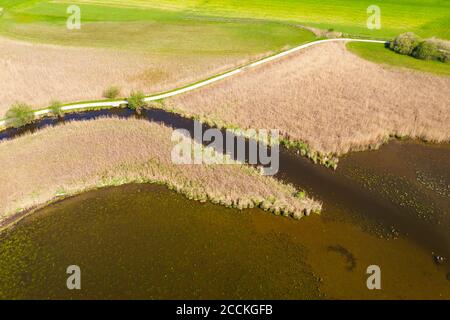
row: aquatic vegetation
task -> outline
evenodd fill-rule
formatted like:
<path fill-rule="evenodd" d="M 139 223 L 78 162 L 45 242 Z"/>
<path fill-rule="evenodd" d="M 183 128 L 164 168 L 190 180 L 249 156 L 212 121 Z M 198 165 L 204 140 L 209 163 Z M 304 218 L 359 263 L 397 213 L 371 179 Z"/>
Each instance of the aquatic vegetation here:
<path fill-rule="evenodd" d="M 55 127 L 48 127 L 37 132 L 0 143 L 0 165 L 4 168 L 0 186 L 0 220 L 4 220 L 19 208 L 23 211 L 46 203 L 54 199 L 101 187 L 131 183 L 155 183 L 162 184 L 184 195 L 190 199 L 203 202 L 208 201 L 240 209 L 258 207 L 277 214 L 298 218 L 320 210 L 322 204 L 307 197 L 301 199 L 293 195 L 298 191 L 291 185 L 284 184 L 271 177 L 261 175 L 257 169 L 235 161 L 230 165 L 176 165 L 171 160 L 171 153 L 173 146 L 171 139 L 172 129 L 162 125 L 141 120 L 98 119 L 92 121 L 74 122 Z M 54 170 L 56 163 L 58 169 Z"/>

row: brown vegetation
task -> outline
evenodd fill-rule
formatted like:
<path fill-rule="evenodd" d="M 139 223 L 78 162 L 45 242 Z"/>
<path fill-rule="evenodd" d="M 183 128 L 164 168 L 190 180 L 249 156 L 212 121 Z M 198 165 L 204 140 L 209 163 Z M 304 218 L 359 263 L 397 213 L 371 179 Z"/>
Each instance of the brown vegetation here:
<path fill-rule="evenodd" d="M 243 56 L 239 58 L 235 55 L 230 57 L 219 55 L 188 56 L 166 55 L 107 49 L 66 47 L 51 45 L 35 44 L 11 40 L 0 37 L 0 119 L 4 116 L 6 110 L 17 101 L 24 101 L 36 108 L 45 107 L 53 100 L 58 100 L 62 102 L 71 102 L 97 99 L 101 99 L 105 89 L 113 85 L 120 87 L 122 96 L 126 96 L 133 90 L 141 90 L 147 93 L 168 90 L 178 86 L 184 85 L 226 70 L 251 58 Z"/>
<path fill-rule="evenodd" d="M 322 153 L 342 154 L 352 150 L 362 149 L 379 144 L 391 135 L 407 136 L 439 142 L 450 140 L 450 78 L 440 77 L 422 73 L 391 68 L 378 65 L 359 58 L 346 50 L 343 43 L 329 43 L 318 45 L 276 62 L 247 71 L 237 76 L 198 90 L 170 99 L 167 106 L 189 116 L 195 116 L 222 126 L 230 125 L 245 128 L 259 128 L 280 129 L 283 135 L 293 140 L 303 141 L 309 144 L 311 148 Z"/>
<path fill-rule="evenodd" d="M 310 199 L 297 197 L 295 188 L 281 183 L 271 177 L 263 176 L 255 169 L 244 164 L 226 165 L 176 165 L 171 162 L 171 151 L 174 144 L 171 140 L 172 129 L 161 125 L 140 120 L 99 119 L 85 122 L 74 122 L 64 125 L 46 128 L 38 132 L 0 143 L 0 165 L 2 169 L 0 177 L 0 223 L 15 213 L 47 202 L 58 196 L 78 193 L 91 188 L 135 182 L 152 182 L 165 184 L 192 199 L 203 201 L 210 201 L 233 207 L 242 208 L 258 206 L 278 214 L 291 215 L 298 218 L 305 214 L 320 209 L 320 204 Z"/>

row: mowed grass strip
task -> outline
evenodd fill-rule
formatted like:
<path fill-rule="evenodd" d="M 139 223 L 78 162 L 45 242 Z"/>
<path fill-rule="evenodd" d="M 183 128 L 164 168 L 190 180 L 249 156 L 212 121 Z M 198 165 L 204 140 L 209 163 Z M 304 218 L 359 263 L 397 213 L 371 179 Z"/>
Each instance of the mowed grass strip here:
<path fill-rule="evenodd" d="M 284 137 L 291 141 L 306 142 L 312 150 L 324 154 L 342 155 L 352 150 L 359 150 L 377 146 L 386 141 L 391 135 L 406 136 L 437 142 L 450 141 L 450 90 L 450 78 L 412 71 L 384 67 L 362 59 L 348 51 L 343 43 L 327 43 L 314 46 L 284 59 L 246 72 L 207 87 L 175 97 L 166 101 L 166 108 L 220 127 L 229 127 L 279 129 Z"/>
<path fill-rule="evenodd" d="M 351 42 L 347 44 L 347 48 L 352 52 L 365 59 L 378 63 L 390 66 L 412 69 L 424 72 L 428 72 L 440 75 L 450 76 L 450 63 L 443 63 L 439 61 L 430 61 L 422 60 L 406 55 L 399 54 L 387 48 L 382 44 L 371 43 Z"/>
<path fill-rule="evenodd" d="M 124 120 L 106 118 L 83 122 L 74 122 L 59 126 L 44 129 L 38 132 L 0 143 L 0 163 L 2 170 L 0 177 L 0 223 L 16 212 L 46 203 L 62 195 L 69 195 L 79 193 L 89 189 L 134 182 L 141 183 L 157 183 L 166 185 L 192 199 L 202 201 L 210 201 L 232 207 L 242 208 L 259 207 L 278 214 L 290 215 L 299 218 L 305 214 L 320 209 L 320 203 L 308 198 L 296 196 L 297 192 L 293 186 L 283 184 L 271 177 L 263 176 L 255 169 L 244 164 L 206 165 L 174 165 L 171 160 L 171 152 L 175 143 L 171 141 L 172 129 L 155 123 L 150 123 L 144 120 Z"/>

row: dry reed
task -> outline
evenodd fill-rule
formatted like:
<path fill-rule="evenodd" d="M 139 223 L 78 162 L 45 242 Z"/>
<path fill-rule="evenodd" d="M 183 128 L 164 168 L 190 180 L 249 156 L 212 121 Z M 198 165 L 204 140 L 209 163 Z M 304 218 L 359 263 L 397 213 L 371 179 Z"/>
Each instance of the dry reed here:
<path fill-rule="evenodd" d="M 0 177 L 0 223 L 16 212 L 46 203 L 59 195 L 75 194 L 93 188 L 135 182 L 149 182 L 162 183 L 192 199 L 203 201 L 210 201 L 232 207 L 243 208 L 258 206 L 278 214 L 290 215 L 297 218 L 320 209 L 320 204 L 314 200 L 295 196 L 296 191 L 293 186 L 284 184 L 271 177 L 263 176 L 255 169 L 244 164 L 228 165 L 176 165 L 171 162 L 171 151 L 174 144 L 171 140 L 172 129 L 155 123 L 150 123 L 144 120 L 123 120 L 112 118 L 88 121 L 74 122 L 59 126 L 46 128 L 35 133 L 0 143 L 0 165 L 2 169 Z"/>
<path fill-rule="evenodd" d="M 181 57 L 175 54 L 160 54 L 142 53 L 109 49 L 68 47 L 21 42 L 0 37 L 0 119 L 4 116 L 7 109 L 14 103 L 18 101 L 26 102 L 36 108 L 47 107 L 52 100 L 58 100 L 65 103 L 88 100 L 103 99 L 103 92 L 110 86 L 120 87 L 122 96 L 127 96 L 133 90 L 141 90 L 147 93 L 168 90 L 181 86 L 229 69 L 248 60 L 249 56 L 233 56 L 229 57 L 222 55 L 185 56 Z"/>
<path fill-rule="evenodd" d="M 280 129 L 282 134 L 292 140 L 304 141 L 314 150 L 324 154 L 332 153 L 340 155 L 351 150 L 358 150 L 379 145 L 391 135 L 407 136 L 438 142 L 450 140 L 450 78 L 435 76 L 423 73 L 385 67 L 362 59 L 346 50 L 344 44 L 336 43 L 328 43 L 315 46 L 279 61 L 250 70 L 237 76 L 187 94 L 173 98 L 166 103 L 168 107 L 190 116 L 194 116 L 212 123 L 250 128 Z"/>

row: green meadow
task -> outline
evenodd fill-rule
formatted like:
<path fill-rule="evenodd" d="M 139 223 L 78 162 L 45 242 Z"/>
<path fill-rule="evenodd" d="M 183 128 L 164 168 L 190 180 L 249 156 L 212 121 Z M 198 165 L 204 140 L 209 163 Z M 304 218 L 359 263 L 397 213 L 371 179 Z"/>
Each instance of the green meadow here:
<path fill-rule="evenodd" d="M 437 61 L 428 61 L 417 59 L 407 55 L 401 55 L 387 48 L 383 44 L 369 43 L 361 43 L 354 42 L 346 44 L 348 49 L 363 58 L 378 63 L 385 64 L 385 65 L 412 69 L 424 72 L 434 73 L 439 75 L 450 76 L 450 63 L 444 63 Z"/>
<path fill-rule="evenodd" d="M 4 13 L 0 20 L 0 33 L 9 37 L 31 41 L 77 46 L 106 47 L 116 47 L 139 50 L 158 54 L 208 56 L 220 55 L 230 57 L 264 53 L 270 51 L 276 51 L 315 39 L 311 32 L 289 25 L 268 21 L 256 20 L 236 21 L 194 16 L 183 10 L 172 10 L 142 6 L 123 6 L 114 1 L 99 1 L 95 4 L 91 1 L 70 1 L 80 6 L 82 26 L 80 30 L 67 30 L 65 26 L 68 15 L 66 12 L 69 2 L 49 1 L 10 1 L 0 0 L 0 7 L 4 7 Z"/>
<path fill-rule="evenodd" d="M 264 53 L 277 51 L 316 39 L 313 34 L 296 26 L 302 25 L 343 32 L 348 36 L 384 39 L 390 39 L 401 32 L 412 31 L 424 38 L 435 36 L 444 39 L 450 39 L 450 0 L 381 0 L 377 3 L 372 0 L 254 0 L 250 1 L 234 0 L 187 0 L 183 1 L 167 0 L 156 1 L 146 0 L 80 0 L 76 1 L 44 0 L 0 0 L 0 7 L 4 9 L 0 19 L 0 35 L 30 41 L 74 46 L 109 47 L 141 51 L 175 58 L 194 56 L 198 58 L 223 57 L 227 59 L 253 57 Z M 425 71 L 448 75 L 448 64 L 421 61 L 408 57 L 395 54 L 379 45 L 354 43 L 348 46 L 352 51 L 369 60 Z M 77 4 L 81 10 L 82 29 L 69 31 L 65 26 L 69 14 L 65 11 L 70 4 Z M 381 8 L 381 30 L 370 30 L 365 26 L 368 16 L 367 7 L 374 4 Z"/>
<path fill-rule="evenodd" d="M 299 24 L 344 32 L 348 35 L 387 39 L 405 31 L 413 31 L 423 37 L 436 36 L 445 39 L 450 39 L 450 0 L 383 0 L 376 3 L 372 0 L 329 0 L 325 1 L 309 0 L 255 0 L 251 1 L 231 0 L 186 0 L 182 1 L 168 0 L 155 1 L 147 0 L 132 0 L 128 1 L 112 0 L 47 1 L 31 0 L 0 0 L 0 6 L 5 9 L 0 21 L 0 33 L 12 37 L 37 41 L 75 45 L 104 46 L 118 46 L 159 51 L 168 51 L 191 52 L 195 51 L 229 53 L 253 53 L 279 49 L 284 46 L 291 46 L 311 39 L 311 35 L 296 28 L 294 24 Z M 69 32 L 63 27 L 69 14 L 65 12 L 69 4 L 77 4 L 81 7 L 83 27 L 80 31 Z M 370 30 L 365 26 L 368 17 L 367 8 L 374 3 L 381 8 L 381 30 Z"/>
<path fill-rule="evenodd" d="M 254 18 L 291 22 L 327 29 L 331 28 L 351 35 L 381 38 L 389 38 L 406 31 L 413 31 L 424 37 L 430 37 L 435 36 L 446 39 L 450 39 L 450 1 L 446 0 L 334 0 L 319 1 L 315 0 L 254 0 L 250 1 L 234 0 L 213 0 L 209 1 L 195 0 L 182 1 L 164 0 L 158 2 L 160 7 L 176 10 L 188 10 L 200 14 L 233 17 Z M 381 13 L 381 30 L 368 30 L 366 26 L 367 16 L 367 8 L 371 5 L 376 5 L 380 7 Z M 133 0 L 128 3 L 140 4 L 154 2 Z M 118 3 L 119 1 L 108 1 Z"/>

